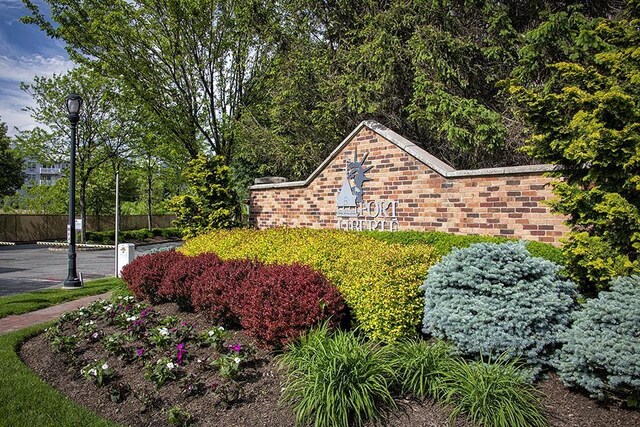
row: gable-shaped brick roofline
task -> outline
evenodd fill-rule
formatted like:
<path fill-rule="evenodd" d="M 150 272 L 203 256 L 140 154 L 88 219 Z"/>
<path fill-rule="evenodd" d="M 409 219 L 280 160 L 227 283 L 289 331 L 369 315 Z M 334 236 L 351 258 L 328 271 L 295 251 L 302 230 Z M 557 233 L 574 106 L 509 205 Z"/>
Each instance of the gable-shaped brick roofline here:
<path fill-rule="evenodd" d="M 278 183 L 258 184 L 250 186 L 250 190 L 260 190 L 276 188 L 283 188 L 304 187 L 310 184 L 351 141 L 362 129 L 366 127 L 392 143 L 445 178 L 462 178 L 507 175 L 512 175 L 534 173 L 541 173 L 556 170 L 556 166 L 547 164 L 476 169 L 457 170 L 392 130 L 373 120 L 362 122 L 350 133 L 305 181 L 294 181 Z"/>

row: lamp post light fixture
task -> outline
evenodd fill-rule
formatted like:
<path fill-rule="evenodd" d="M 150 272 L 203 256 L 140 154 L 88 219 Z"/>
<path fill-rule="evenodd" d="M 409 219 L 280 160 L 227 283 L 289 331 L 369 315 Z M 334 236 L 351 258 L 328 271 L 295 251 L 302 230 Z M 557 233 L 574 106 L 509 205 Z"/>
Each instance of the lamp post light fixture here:
<path fill-rule="evenodd" d="M 82 105 L 83 101 L 79 95 L 73 93 L 68 95 L 65 102 L 68 113 L 68 118 L 71 124 L 70 168 L 69 187 L 69 218 L 68 231 L 69 235 L 68 262 L 68 275 L 63 284 L 63 288 L 76 288 L 81 287 L 82 283 L 78 276 L 76 269 L 76 246 L 75 219 L 75 166 L 76 144 L 76 131 Z"/>

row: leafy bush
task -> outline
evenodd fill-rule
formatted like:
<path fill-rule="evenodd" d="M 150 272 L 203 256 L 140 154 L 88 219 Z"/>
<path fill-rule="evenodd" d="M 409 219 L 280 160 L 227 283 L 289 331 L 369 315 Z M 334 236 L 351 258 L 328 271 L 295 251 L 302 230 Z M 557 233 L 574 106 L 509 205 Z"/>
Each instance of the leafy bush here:
<path fill-rule="evenodd" d="M 232 311 L 231 307 L 234 302 L 236 290 L 243 284 L 246 276 L 251 272 L 259 268 L 262 264 L 247 260 L 229 260 L 214 268 L 204 271 L 192 287 L 191 292 L 192 303 L 195 311 L 203 313 L 208 318 L 217 323 L 238 323 L 239 320 Z M 238 306 L 239 302 L 234 305 Z"/>
<path fill-rule="evenodd" d="M 451 405 L 453 409 L 450 417 L 455 418 L 461 413 L 466 413 L 469 419 L 475 424 L 494 427 L 511 427 L 515 426 L 524 427 L 542 427 L 547 425 L 546 421 L 539 408 L 539 401 L 537 391 L 533 385 L 528 382 L 525 375 L 517 369 L 515 360 L 509 361 L 509 356 L 504 354 L 494 361 L 467 362 L 462 359 L 455 360 L 448 364 L 439 383 L 439 398 Z"/>
<path fill-rule="evenodd" d="M 296 264 L 292 265 L 268 265 L 251 271 L 237 292 L 238 296 L 233 306 L 233 310 L 246 332 L 267 344 L 278 347 L 298 337 L 312 326 L 326 319 L 335 324 L 339 322 L 344 313 L 344 303 L 336 288 L 322 275 L 305 266 Z"/>
<path fill-rule="evenodd" d="M 270 229 L 266 230 L 222 230 L 191 239 L 179 250 L 188 256 L 206 252 L 214 252 L 223 259 L 256 259 L 267 264 L 282 264 L 301 263 L 323 273 L 338 289 L 364 332 L 371 338 L 391 341 L 403 336 L 414 335 L 420 322 L 422 308 L 419 287 L 435 257 L 431 248 L 425 245 L 404 246 L 385 243 L 359 233 L 351 233 L 335 230 L 287 229 Z"/>
<path fill-rule="evenodd" d="M 390 379 L 394 374 L 388 361 L 387 350 L 350 332 L 337 331 L 332 336 L 325 325 L 311 331 L 281 356 L 280 362 L 287 370 L 282 400 L 293 406 L 298 424 L 313 424 L 317 427 L 341 427 L 362 426 L 366 420 L 378 421 L 384 417 L 385 409 L 397 407 L 389 391 Z"/>
<path fill-rule="evenodd" d="M 558 165 L 554 175 L 564 178 L 554 184 L 555 198 L 549 202 L 553 211 L 567 216 L 567 222 L 571 229 L 564 250 L 568 260 L 568 270 L 586 293 L 595 293 L 607 287 L 613 277 L 640 273 L 640 199 L 639 195 L 640 157 L 640 127 L 637 122 L 640 115 L 640 93 L 638 82 L 640 63 L 637 59 L 637 48 L 640 37 L 640 24 L 637 1 L 629 1 L 617 18 L 588 20 L 578 9 L 553 15 L 555 31 L 563 35 L 554 40 L 561 40 L 561 50 L 548 45 L 549 26 L 547 22 L 527 33 L 524 39 L 526 55 L 514 73 L 509 90 L 522 108 L 522 116 L 533 133 L 526 147 L 528 153 L 538 161 Z M 532 80 L 524 79 L 531 64 L 545 64 L 545 70 Z M 563 51 L 552 63 L 545 61 L 549 51 Z"/>
<path fill-rule="evenodd" d="M 440 257 L 448 254 L 455 248 L 464 248 L 476 243 L 505 243 L 513 240 L 502 237 L 474 235 L 457 235 L 448 233 L 432 231 L 426 232 L 416 231 L 383 232 L 377 231 L 368 231 L 363 233 L 373 238 L 387 242 L 407 245 L 416 244 L 424 244 L 432 246 L 436 254 Z M 549 244 L 533 241 L 526 241 L 525 243 L 528 251 L 534 256 L 543 258 L 558 264 L 564 264 L 564 259 L 562 250 Z"/>
<path fill-rule="evenodd" d="M 565 384 L 583 387 L 593 396 L 601 399 L 612 395 L 616 395 L 636 401 L 640 398 L 640 276 L 618 278 L 611 283 L 610 291 L 602 291 L 597 298 L 587 301 L 582 308 L 573 314 L 573 325 L 566 335 L 566 341 L 559 355 L 559 376 Z"/>
<path fill-rule="evenodd" d="M 161 236 L 167 238 L 181 238 L 182 234 L 180 230 L 176 228 L 155 228 L 151 230 L 146 229 L 130 230 L 121 230 L 119 233 L 119 242 L 128 241 L 143 240 L 154 237 Z M 96 232 L 86 231 L 86 241 L 98 244 L 113 245 L 115 241 L 115 234 L 114 230 Z"/>
<path fill-rule="evenodd" d="M 214 254 L 202 254 L 195 257 L 187 257 L 182 255 L 176 258 L 174 262 L 168 267 L 158 290 L 158 296 L 164 300 L 169 301 L 176 302 L 182 310 L 192 310 L 192 288 L 194 284 L 200 281 L 200 277 L 204 272 L 218 267 L 223 262 Z"/>
<path fill-rule="evenodd" d="M 489 355 L 507 352 L 513 357 L 523 357 L 530 365 L 539 366 L 548 359 L 558 341 L 559 334 L 565 331 L 569 323 L 575 289 L 575 285 L 571 282 L 558 277 L 558 266 L 546 260 L 532 257 L 526 250 L 523 244 L 514 243 L 496 244 L 483 243 L 473 245 L 466 249 L 456 250 L 443 258 L 441 262 L 432 267 L 422 288 L 425 293 L 424 326 L 423 331 L 436 337 L 449 340 L 463 353 L 471 355 Z"/>
<path fill-rule="evenodd" d="M 157 253 L 138 257 L 123 268 L 121 275 L 122 279 L 126 282 L 127 286 L 136 298 L 140 300 L 146 299 L 155 304 L 160 301 L 157 291 L 165 276 L 167 270 L 183 256 L 175 251 L 166 251 Z"/>
<path fill-rule="evenodd" d="M 219 228 L 229 228 L 237 225 L 241 218 L 240 207 L 236 193 L 233 187 L 231 171 L 223 156 L 219 155 L 210 158 L 200 155 L 189 162 L 189 167 L 183 172 L 183 176 L 188 185 L 186 193 L 172 198 L 166 204 L 167 209 L 176 214 L 175 226 L 183 231 L 185 237 L 190 237 Z"/>
<path fill-rule="evenodd" d="M 410 393 L 421 399 L 428 397 L 436 399 L 438 395 L 439 382 L 449 363 L 453 360 L 453 349 L 451 345 L 443 341 L 438 341 L 431 343 L 421 340 L 401 340 L 394 343 L 390 352 L 391 362 L 395 376 L 395 381 L 399 384 L 401 393 Z"/>

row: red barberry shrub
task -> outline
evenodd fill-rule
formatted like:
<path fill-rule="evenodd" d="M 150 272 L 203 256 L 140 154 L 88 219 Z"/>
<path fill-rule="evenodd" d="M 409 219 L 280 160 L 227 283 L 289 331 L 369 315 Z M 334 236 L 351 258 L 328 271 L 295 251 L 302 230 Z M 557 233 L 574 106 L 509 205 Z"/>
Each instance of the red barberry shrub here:
<path fill-rule="evenodd" d="M 191 288 L 194 311 L 203 313 L 209 319 L 218 323 L 231 324 L 238 323 L 238 320 L 231 310 L 231 306 L 235 304 L 237 290 L 241 287 L 244 280 L 249 274 L 262 266 L 262 264 L 248 260 L 229 260 L 211 269 L 205 270 Z"/>
<path fill-rule="evenodd" d="M 194 257 L 180 255 L 172 265 L 168 266 L 167 271 L 162 281 L 158 290 L 158 296 L 163 300 L 177 303 L 180 309 L 186 311 L 192 310 L 192 289 L 195 283 L 198 283 L 201 275 L 205 272 L 217 269 L 222 263 L 218 256 L 212 253 L 204 253 Z"/>
<path fill-rule="evenodd" d="M 342 298 L 337 290 L 321 273 L 301 264 L 290 265 L 266 265 L 249 274 L 238 291 L 232 308 L 246 332 L 268 345 L 280 348 L 287 343 L 298 338 L 301 334 L 315 324 L 327 319 L 334 324 L 338 323 L 344 314 L 345 306 Z"/>
<path fill-rule="evenodd" d="M 122 269 L 121 277 L 126 283 L 128 288 L 138 300 L 146 299 L 153 303 L 159 302 L 157 291 L 164 278 L 169 266 L 174 265 L 176 261 L 185 256 L 175 251 L 164 251 L 142 256 L 136 258 Z"/>

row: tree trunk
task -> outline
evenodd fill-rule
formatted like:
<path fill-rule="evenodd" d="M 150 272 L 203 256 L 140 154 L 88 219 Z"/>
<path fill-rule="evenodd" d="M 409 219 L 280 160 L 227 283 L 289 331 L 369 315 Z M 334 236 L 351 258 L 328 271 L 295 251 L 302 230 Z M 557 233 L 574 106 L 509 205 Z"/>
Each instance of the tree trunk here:
<path fill-rule="evenodd" d="M 148 226 L 148 230 L 152 230 L 152 173 L 151 162 L 150 157 L 148 163 L 147 178 L 147 182 L 148 186 L 147 191 L 147 212 Z"/>
<path fill-rule="evenodd" d="M 86 244 L 86 221 L 87 217 L 86 210 L 86 192 L 87 188 L 88 180 L 83 178 L 81 181 L 80 196 L 80 205 L 82 226 L 81 229 L 81 242 Z"/>

